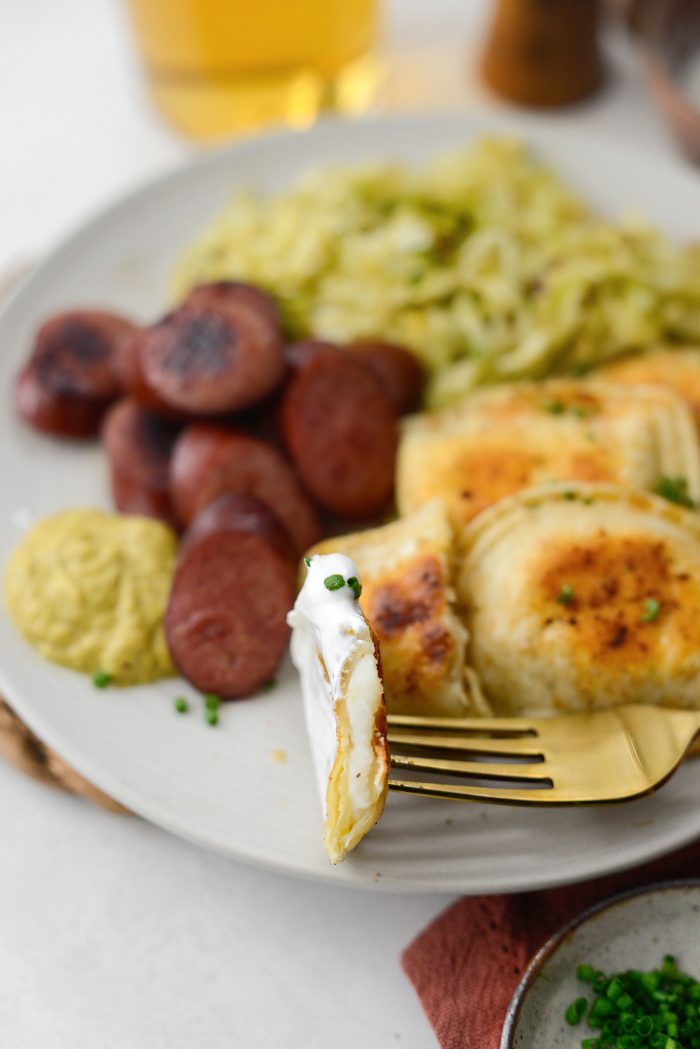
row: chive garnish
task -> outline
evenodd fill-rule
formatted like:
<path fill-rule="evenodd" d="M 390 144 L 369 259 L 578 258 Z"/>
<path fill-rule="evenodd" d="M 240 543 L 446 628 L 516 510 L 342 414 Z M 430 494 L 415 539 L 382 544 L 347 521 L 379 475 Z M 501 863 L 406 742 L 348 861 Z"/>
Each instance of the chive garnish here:
<path fill-rule="evenodd" d="M 209 710 L 217 711 L 220 705 L 221 700 L 219 696 L 212 693 L 208 693 L 204 695 L 204 700 L 206 709 Z"/>
<path fill-rule="evenodd" d="M 347 584 L 353 592 L 356 599 L 360 598 L 362 591 L 362 586 L 358 579 L 354 576 L 347 579 Z"/>
<path fill-rule="evenodd" d="M 219 715 L 217 709 L 206 709 L 206 720 L 210 726 L 216 726 L 219 721 Z"/>
<path fill-rule="evenodd" d="M 693 1049 L 700 1044 L 700 982 L 679 970 L 676 959 L 667 954 L 658 969 L 651 972 L 641 972 L 633 968 L 609 977 L 585 964 L 578 967 L 577 975 L 580 980 L 591 985 L 595 996 L 589 1008 L 586 998 L 577 999 L 569 1004 L 564 1014 L 567 1022 L 573 1025 L 579 1023 L 587 1011 L 587 1026 L 596 1032 L 594 1037 L 586 1038 L 580 1043 L 582 1049 Z"/>
<path fill-rule="evenodd" d="M 272 677 L 265 682 L 262 687 L 263 691 L 267 692 L 272 690 L 276 687 L 277 683 L 276 678 Z"/>
<path fill-rule="evenodd" d="M 568 1023 L 573 1026 L 577 1025 L 583 1019 L 588 1007 L 588 1000 L 584 997 L 580 997 L 570 1003 L 565 1012 L 565 1018 Z"/>
<path fill-rule="evenodd" d="M 673 503 L 693 510 L 697 504 L 690 496 L 688 490 L 688 480 L 681 476 L 672 477 L 662 474 L 653 490 L 658 495 Z"/>
<path fill-rule="evenodd" d="M 310 567 L 311 562 L 311 558 L 307 556 L 304 557 L 304 562 L 307 567 Z"/>
<path fill-rule="evenodd" d="M 93 685 L 97 688 L 102 689 L 106 688 L 112 681 L 112 677 L 110 674 L 103 671 L 98 671 L 93 675 L 92 680 Z"/>
<path fill-rule="evenodd" d="M 186 713 L 189 709 L 189 705 L 184 697 L 179 696 L 174 699 L 174 708 L 176 712 L 181 713 Z"/>
<path fill-rule="evenodd" d="M 655 621 L 658 617 L 662 607 L 660 602 L 653 598 L 645 599 L 644 611 L 640 619 L 641 622 L 646 623 Z"/>
<path fill-rule="evenodd" d="M 544 410 L 550 414 L 555 415 L 560 415 L 564 413 L 567 408 L 563 402 L 555 400 L 544 405 Z"/>
<path fill-rule="evenodd" d="M 567 606 L 571 604 L 575 596 L 573 587 L 568 584 L 564 584 L 556 598 L 557 603 Z"/>
<path fill-rule="evenodd" d="M 330 591 L 339 590 L 345 586 L 345 581 L 342 575 L 336 573 L 328 576 L 324 580 L 325 587 Z"/>

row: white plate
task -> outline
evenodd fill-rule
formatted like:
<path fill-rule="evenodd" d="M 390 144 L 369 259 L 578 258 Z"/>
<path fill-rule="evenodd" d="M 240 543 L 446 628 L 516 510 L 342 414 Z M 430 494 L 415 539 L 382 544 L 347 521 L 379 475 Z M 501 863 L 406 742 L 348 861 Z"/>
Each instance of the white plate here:
<path fill-rule="evenodd" d="M 580 1049 L 582 1039 L 597 1036 L 584 1021 L 574 1026 L 567 1024 L 564 1014 L 569 1003 L 582 996 L 592 1000 L 591 988 L 576 978 L 578 964 L 587 963 L 609 975 L 632 969 L 644 972 L 659 968 L 665 954 L 675 955 L 680 970 L 700 979 L 700 881 L 673 882 L 627 892 L 593 907 L 554 935 L 532 960 L 509 1007 L 501 1038 L 501 1049 Z"/>
<path fill-rule="evenodd" d="M 399 890 L 485 892 L 531 889 L 571 881 L 641 862 L 700 835 L 700 763 L 688 765 L 655 797 L 624 806 L 555 812 L 447 803 L 391 796 L 381 824 L 344 865 L 331 869 L 322 851 L 320 813 L 307 750 L 297 678 L 286 665 L 275 692 L 228 706 L 216 731 L 196 715 L 176 716 L 171 701 L 183 689 L 177 681 L 124 691 L 96 691 L 87 679 L 44 662 L 17 637 L 3 610 L 0 614 L 0 688 L 33 730 L 93 782 L 138 813 L 173 832 L 235 857 L 284 871 L 348 885 Z M 309 133 L 258 138 L 213 155 L 148 185 L 96 217 L 53 253 L 20 289 L 0 318 L 0 493 L 0 561 L 4 563 L 29 520 L 64 507 L 109 504 L 104 456 L 97 446 L 82 447 L 41 437 L 16 422 L 11 407 L 11 382 L 39 321 L 50 312 L 74 305 L 105 305 L 146 320 L 164 310 L 168 273 L 180 250 L 215 212 L 237 184 L 273 190 L 293 180 L 309 166 L 391 157 L 416 161 L 485 132 L 515 131 L 528 137 L 539 151 L 597 206 L 612 214 L 635 207 L 673 236 L 700 238 L 700 182 L 690 171 L 610 143 L 543 130 L 541 124 L 460 116 L 321 125 Z M 274 762 L 269 753 L 282 748 L 289 755 L 285 765 Z"/>

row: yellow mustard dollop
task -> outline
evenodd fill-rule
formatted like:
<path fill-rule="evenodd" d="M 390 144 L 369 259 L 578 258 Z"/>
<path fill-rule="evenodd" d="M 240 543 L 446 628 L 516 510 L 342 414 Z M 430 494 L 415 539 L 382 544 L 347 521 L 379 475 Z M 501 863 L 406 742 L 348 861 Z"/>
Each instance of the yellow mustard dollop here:
<path fill-rule="evenodd" d="M 162 523 L 142 517 L 112 514 L 92 509 L 76 509 L 57 513 L 38 522 L 25 536 L 8 562 L 5 577 L 5 598 L 10 617 L 21 634 L 48 660 L 90 674 L 104 672 L 117 684 L 127 685 L 147 682 L 175 674 L 166 642 L 163 621 L 175 565 L 177 542 L 174 532 Z"/>

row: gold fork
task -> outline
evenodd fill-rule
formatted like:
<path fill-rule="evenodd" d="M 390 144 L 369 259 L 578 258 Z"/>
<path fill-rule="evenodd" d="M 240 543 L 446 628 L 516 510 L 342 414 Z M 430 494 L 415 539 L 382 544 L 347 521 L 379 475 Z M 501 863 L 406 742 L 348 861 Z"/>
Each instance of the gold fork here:
<path fill-rule="evenodd" d="M 391 767 L 443 777 L 440 781 L 421 779 L 390 779 L 391 790 L 440 798 L 523 805 L 578 805 L 630 800 L 654 792 L 675 772 L 700 730 L 700 712 L 633 704 L 600 711 L 570 713 L 547 718 L 455 719 L 393 715 L 388 718 Z M 445 782 L 444 777 L 483 781 L 491 784 Z"/>

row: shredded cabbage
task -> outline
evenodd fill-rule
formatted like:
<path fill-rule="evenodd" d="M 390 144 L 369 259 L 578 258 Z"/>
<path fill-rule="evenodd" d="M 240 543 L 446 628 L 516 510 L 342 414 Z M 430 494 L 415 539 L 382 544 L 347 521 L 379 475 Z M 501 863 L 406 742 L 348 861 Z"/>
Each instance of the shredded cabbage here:
<path fill-rule="evenodd" d="M 416 169 L 391 164 L 311 172 L 292 189 L 269 199 L 242 191 L 185 253 L 174 274 L 176 295 L 203 281 L 230 278 L 257 283 L 278 297 L 290 338 L 310 334 L 337 341 L 379 336 L 413 349 L 430 371 L 427 405 L 444 406 L 481 384 L 584 370 L 624 354 L 642 351 L 661 341 L 700 342 L 700 247 L 679 248 L 634 216 L 612 223 L 597 216 L 519 141 L 500 138 L 481 140 L 469 148 Z"/>

